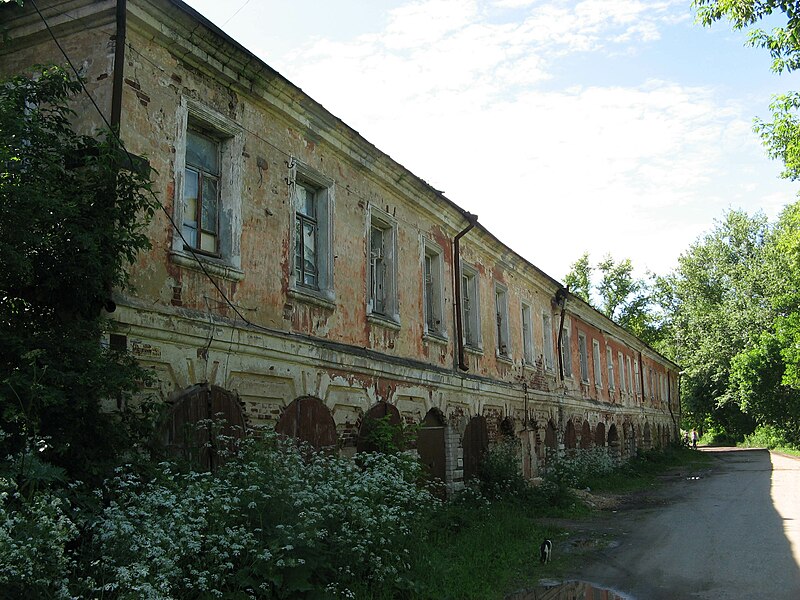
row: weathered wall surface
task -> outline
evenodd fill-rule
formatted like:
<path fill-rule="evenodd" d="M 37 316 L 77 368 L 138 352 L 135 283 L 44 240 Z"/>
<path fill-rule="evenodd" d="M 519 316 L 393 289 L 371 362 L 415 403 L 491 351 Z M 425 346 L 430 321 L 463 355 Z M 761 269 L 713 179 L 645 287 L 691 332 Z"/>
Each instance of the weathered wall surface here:
<path fill-rule="evenodd" d="M 491 442 L 508 435 L 521 440 L 523 472 L 533 477 L 551 452 L 600 446 L 627 453 L 675 439 L 677 420 L 677 367 L 570 294 L 564 308 L 566 377 L 560 377 L 557 342 L 562 310 L 556 303 L 560 284 L 534 268 L 479 225 L 461 240 L 461 260 L 476 279 L 477 340 L 465 351 L 468 372 L 457 369 L 453 238 L 468 225 L 468 214 L 388 157 L 274 71 L 187 11 L 179 1 L 129 1 L 123 79 L 121 136 L 130 152 L 147 157 L 154 170 L 154 190 L 165 211 L 156 214 L 147 231 L 153 246 L 131 268 L 132 290 L 118 293 L 117 333 L 130 350 L 157 373 L 157 387 L 148 391 L 169 402 L 197 383 L 210 383 L 238 394 L 250 426 L 276 425 L 297 398 L 319 398 L 330 415 L 341 453 L 354 453 L 364 413 L 380 402 L 390 403 L 408 423 L 423 423 L 449 490 L 462 486 L 467 426 L 477 415 Z M 219 252 L 194 256 L 179 237 L 187 128 L 200 127 L 218 142 L 222 165 Z M 105 110 L 110 104 L 115 28 L 112 3 L 73 2 L 73 18 L 60 17 L 64 4 L 47 9 L 74 62 L 84 65 L 89 89 Z M 296 219 L 292 195 L 298 181 L 311 181 L 324 199 L 318 232 L 322 252 L 319 289 L 310 289 L 296 281 L 295 247 Z M 6 7 L 15 41 L 2 57 L 3 73 L 22 71 L 35 62 L 63 60 L 32 15 Z M 383 260 L 390 263 L 388 311 L 379 315 L 370 305 L 370 230 L 375 223 L 393 240 Z M 437 261 L 435 280 L 436 332 L 426 329 L 425 253 Z M 100 120 L 86 101 L 77 102 L 79 121 L 90 131 Z M 524 327 L 530 329 L 526 361 Z"/>

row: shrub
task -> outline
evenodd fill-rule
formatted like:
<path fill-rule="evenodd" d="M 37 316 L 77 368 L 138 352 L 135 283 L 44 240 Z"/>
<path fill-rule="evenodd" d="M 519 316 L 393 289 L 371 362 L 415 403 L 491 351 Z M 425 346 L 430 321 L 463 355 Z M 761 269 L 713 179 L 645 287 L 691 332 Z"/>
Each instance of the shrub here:
<path fill-rule="evenodd" d="M 558 484 L 562 484 L 568 487 L 575 488 L 586 487 L 588 480 L 611 473 L 616 467 L 614 460 L 604 448 L 585 449 L 572 450 L 570 454 L 553 462 L 546 472 L 546 480 Z"/>
<path fill-rule="evenodd" d="M 68 584 L 74 563 L 66 550 L 67 544 L 77 537 L 77 528 L 68 515 L 69 505 L 61 498 L 46 489 L 27 497 L 21 493 L 13 479 L 0 476 L 0 584 L 4 597 L 61 598 L 71 598 Z"/>
<path fill-rule="evenodd" d="M 237 594 L 248 597 L 305 598 L 324 589 L 327 597 L 351 597 L 353 589 L 368 587 L 403 589 L 409 585 L 406 578 L 413 527 L 426 507 L 434 507 L 437 502 L 427 490 L 416 485 L 418 464 L 405 455 L 365 454 L 354 461 L 313 452 L 268 436 L 262 440 L 245 440 L 240 456 L 227 462 L 215 474 L 179 471 L 172 465 L 164 462 L 160 475 L 151 482 L 122 471 L 107 486 L 112 501 L 95 527 L 102 562 L 98 569 L 97 587 L 118 598 L 219 597 Z"/>
<path fill-rule="evenodd" d="M 479 468 L 480 491 L 488 498 L 495 499 L 524 495 L 529 485 L 522 475 L 520 468 L 520 441 L 515 438 L 505 438 L 500 442 L 490 447 L 485 454 Z"/>

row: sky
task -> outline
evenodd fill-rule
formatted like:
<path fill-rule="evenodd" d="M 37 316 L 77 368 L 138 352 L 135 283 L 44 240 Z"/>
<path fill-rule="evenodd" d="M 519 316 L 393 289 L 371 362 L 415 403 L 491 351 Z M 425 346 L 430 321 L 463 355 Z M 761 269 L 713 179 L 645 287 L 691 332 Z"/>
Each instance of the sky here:
<path fill-rule="evenodd" d="M 746 34 L 720 22 L 709 29 L 698 25 L 689 0 L 332 0 L 235 0 L 188 0 L 193 7 L 384 152 L 465 209 L 478 215 L 480 223 L 510 248 L 561 282 L 573 262 L 586 250 L 595 264 L 608 253 L 618 260 L 630 257 L 639 275 L 649 271 L 664 275 L 676 267 L 678 257 L 731 208 L 764 213 L 773 220 L 795 198 L 799 184 L 780 179 L 781 163 L 768 159 L 753 126 L 753 118 L 767 119 L 772 96 L 800 87 L 797 75 L 774 75 L 767 51 L 746 46 Z"/>

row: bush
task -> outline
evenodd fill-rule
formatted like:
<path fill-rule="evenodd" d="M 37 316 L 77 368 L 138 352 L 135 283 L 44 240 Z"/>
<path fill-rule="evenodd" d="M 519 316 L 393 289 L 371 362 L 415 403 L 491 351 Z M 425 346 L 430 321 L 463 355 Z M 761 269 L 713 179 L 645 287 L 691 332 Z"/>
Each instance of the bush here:
<path fill-rule="evenodd" d="M 571 450 L 569 455 L 558 459 L 548 468 L 545 479 L 556 484 L 563 485 L 567 487 L 576 488 L 586 487 L 591 479 L 611 473 L 617 466 L 614 460 L 604 448 Z"/>
<path fill-rule="evenodd" d="M 769 425 L 759 425 L 752 434 L 745 436 L 744 441 L 739 445 L 749 448 L 766 448 L 770 449 L 781 448 L 786 448 L 792 450 L 798 450 L 798 448 L 789 442 L 781 431 L 774 427 Z"/>
<path fill-rule="evenodd" d="M 68 515 L 69 505 L 64 500 L 48 490 L 43 490 L 27 498 L 21 493 L 13 479 L 0 476 L 0 584 L 4 597 L 61 598 L 71 598 L 68 582 L 75 564 L 66 550 L 67 545 L 77 537 L 78 530 Z"/>
<path fill-rule="evenodd" d="M 485 454 L 479 468 L 479 474 L 480 490 L 482 494 L 491 499 L 498 499 L 524 495 L 529 485 L 522 475 L 520 468 L 520 441 L 515 438 L 504 438 L 501 442 L 489 448 Z"/>
<path fill-rule="evenodd" d="M 117 598 L 222 597 L 238 594 L 244 597 L 306 598 L 325 590 L 326 597 L 352 597 L 352 590 L 367 586 L 400 590 L 409 586 L 406 578 L 413 527 L 424 510 L 438 503 L 426 489 L 417 487 L 418 465 L 405 455 L 366 454 L 353 461 L 313 452 L 270 437 L 260 441 L 246 440 L 240 457 L 228 461 L 217 473 L 179 472 L 171 463 L 163 463 L 159 478 L 148 482 L 133 474 L 121 472 L 108 485 L 111 502 L 94 529 L 103 561 L 98 570 L 97 587 Z"/>

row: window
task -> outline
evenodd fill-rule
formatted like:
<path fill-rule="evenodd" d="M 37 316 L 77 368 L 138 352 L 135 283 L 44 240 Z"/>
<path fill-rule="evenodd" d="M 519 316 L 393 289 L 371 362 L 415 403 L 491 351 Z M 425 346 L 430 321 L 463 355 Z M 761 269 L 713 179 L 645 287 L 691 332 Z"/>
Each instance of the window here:
<path fill-rule="evenodd" d="M 368 237 L 369 275 L 369 289 L 368 312 L 375 315 L 394 321 L 398 321 L 395 278 L 396 270 L 395 248 L 396 234 L 396 228 L 390 217 L 386 214 L 372 208 Z"/>
<path fill-rule="evenodd" d="M 632 365 L 630 356 L 626 356 L 627 370 L 627 374 L 626 389 L 629 394 L 632 392 L 632 382 L 633 376 Z"/>
<path fill-rule="evenodd" d="M 534 360 L 532 327 L 531 312 L 531 306 L 522 302 L 521 313 L 524 360 L 525 364 L 533 364 Z"/>
<path fill-rule="evenodd" d="M 543 338 L 543 357 L 544 365 L 547 370 L 553 370 L 553 350 L 554 346 L 553 341 L 553 332 L 551 315 L 544 313 L 542 316 Z"/>
<path fill-rule="evenodd" d="M 607 347 L 606 350 L 607 365 L 608 373 L 609 389 L 614 391 L 615 387 L 614 368 L 612 351 L 610 347 Z"/>
<path fill-rule="evenodd" d="M 442 337 L 446 337 L 443 315 L 443 276 L 442 272 L 443 266 L 442 253 L 439 248 L 426 241 L 424 244 L 423 261 L 424 287 L 423 286 L 424 303 L 425 333 Z"/>
<path fill-rule="evenodd" d="M 626 386 L 625 377 L 625 365 L 623 356 L 622 352 L 618 352 L 618 364 L 619 372 L 620 388 L 620 392 L 623 392 Z"/>
<path fill-rule="evenodd" d="M 654 389 L 655 383 L 654 385 L 653 369 L 649 367 L 648 378 L 648 389 L 651 400 L 655 399 L 654 398 L 654 393 L 655 393 Z"/>
<path fill-rule="evenodd" d="M 586 336 L 580 332 L 578 334 L 579 357 L 580 363 L 580 371 L 581 381 L 585 383 L 589 383 L 588 354 Z"/>
<path fill-rule="evenodd" d="M 218 141 L 210 136 L 190 128 L 187 132 L 183 195 L 183 227 L 182 232 L 186 243 L 194 249 L 213 255 L 218 253 L 219 197 L 220 154 Z"/>
<path fill-rule="evenodd" d="M 511 355 L 508 343 L 509 335 L 507 290 L 499 284 L 495 284 L 496 331 L 497 351 L 498 356 L 509 358 Z"/>
<path fill-rule="evenodd" d="M 481 342 L 480 331 L 479 304 L 479 297 L 478 276 L 477 271 L 467 266 L 462 266 L 461 275 L 462 324 L 463 332 L 464 344 L 478 350 Z"/>
<path fill-rule="evenodd" d="M 637 398 L 641 393 L 639 370 L 639 364 L 638 360 L 634 360 L 634 369 L 635 387 Z"/>
<path fill-rule="evenodd" d="M 244 140 L 242 129 L 235 123 L 212 110 L 190 99 L 182 98 L 177 117 L 178 127 L 175 140 L 174 222 L 180 225 L 180 232 L 173 233 L 170 257 L 173 262 L 185 267 L 201 270 L 198 260 L 210 274 L 233 280 L 242 280 L 240 240 L 241 230 L 242 155 Z"/>
<path fill-rule="evenodd" d="M 293 158 L 290 163 L 289 184 L 294 225 L 292 233 L 293 239 L 292 269 L 290 279 L 290 293 L 298 295 L 303 299 L 321 302 L 327 306 L 334 301 L 333 283 L 332 236 L 333 182 Z"/>
<path fill-rule="evenodd" d="M 602 376 L 601 355 L 599 342 L 597 340 L 593 340 L 593 351 L 594 373 L 594 382 L 597 388 L 602 388 Z"/>
<path fill-rule="evenodd" d="M 571 340 L 569 325 L 568 324 L 562 328 L 561 343 L 560 349 L 562 361 L 563 373 L 564 377 L 572 378 L 572 363 Z"/>
<path fill-rule="evenodd" d="M 295 254 L 294 259 L 296 284 L 318 290 L 318 246 L 318 237 L 319 238 L 317 212 L 316 190 L 305 184 L 297 182 L 294 187 L 295 229 Z"/>

